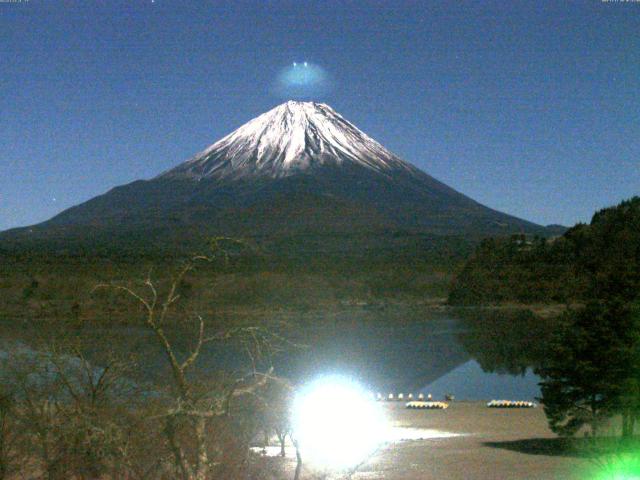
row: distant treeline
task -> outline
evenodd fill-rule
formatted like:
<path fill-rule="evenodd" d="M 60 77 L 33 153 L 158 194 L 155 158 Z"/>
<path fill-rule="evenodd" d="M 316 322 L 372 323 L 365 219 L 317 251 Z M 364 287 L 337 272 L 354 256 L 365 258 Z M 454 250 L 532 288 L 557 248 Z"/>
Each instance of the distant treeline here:
<path fill-rule="evenodd" d="M 201 311 L 226 307 L 313 307 L 353 301 L 366 303 L 392 299 L 421 300 L 446 297 L 452 272 L 461 266 L 479 240 L 451 237 L 432 237 L 404 232 L 387 232 L 383 235 L 364 235 L 252 238 L 246 240 L 248 248 L 241 252 L 232 252 L 224 265 L 204 264 L 184 281 L 183 296 L 198 290 Z M 206 254 L 208 246 L 205 241 L 179 249 L 171 250 L 169 241 L 165 250 L 146 248 L 140 239 L 115 238 L 111 244 L 105 241 L 79 244 L 51 240 L 0 245 L 0 318 L 46 318 L 59 321 L 70 317 L 89 318 L 97 315 L 112 320 L 131 317 L 129 308 L 116 298 L 109 304 L 111 312 L 98 312 L 91 290 L 99 283 L 132 279 L 144 279 L 150 270 L 160 281 L 171 276 L 172 270 L 191 254 Z"/>
<path fill-rule="evenodd" d="M 308 234 L 282 235 L 231 236 L 251 245 L 251 255 L 234 255 L 228 269 L 235 272 L 262 271 L 287 272 L 358 272 L 407 266 L 414 270 L 437 267 L 449 268 L 458 266 L 467 258 L 481 237 L 445 236 L 398 230 L 372 230 L 357 233 L 313 232 Z M 138 265 L 142 263 L 171 264 L 207 250 L 210 239 L 222 234 L 214 232 L 173 232 L 173 236 L 150 231 L 145 235 L 135 231 L 99 230 L 86 232 L 83 237 L 61 234 L 56 236 L 36 231 L 31 238 L 24 232 L 18 237 L 0 237 L 0 261 L 24 265 L 64 263 L 103 263 L 123 265 Z"/>
<path fill-rule="evenodd" d="M 526 303 L 582 302 L 588 299 L 618 297 L 623 301 L 629 301 L 637 296 L 640 289 L 640 197 L 635 197 L 616 206 L 601 210 L 594 214 L 590 224 L 578 224 L 566 231 L 562 236 L 552 239 L 534 238 L 518 235 L 505 239 L 488 239 L 481 242 L 474 253 L 455 277 L 449 295 L 449 303 L 457 305 L 493 304 L 513 302 Z"/>

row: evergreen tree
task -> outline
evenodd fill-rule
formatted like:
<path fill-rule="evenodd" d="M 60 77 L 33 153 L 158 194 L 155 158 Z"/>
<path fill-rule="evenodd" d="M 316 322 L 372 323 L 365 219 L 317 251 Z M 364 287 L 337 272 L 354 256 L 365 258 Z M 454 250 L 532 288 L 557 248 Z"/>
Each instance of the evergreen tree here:
<path fill-rule="evenodd" d="M 547 360 L 537 373 L 542 377 L 541 387 L 543 404 L 551 429 L 560 435 L 573 435 L 583 426 L 588 425 L 593 435 L 597 434 L 599 426 L 603 420 L 617 413 L 621 413 L 623 420 L 623 434 L 632 435 L 640 401 L 640 348 L 639 319 L 637 310 L 622 302 L 600 302 L 590 302 L 582 309 L 566 313 L 564 325 L 553 340 Z"/>

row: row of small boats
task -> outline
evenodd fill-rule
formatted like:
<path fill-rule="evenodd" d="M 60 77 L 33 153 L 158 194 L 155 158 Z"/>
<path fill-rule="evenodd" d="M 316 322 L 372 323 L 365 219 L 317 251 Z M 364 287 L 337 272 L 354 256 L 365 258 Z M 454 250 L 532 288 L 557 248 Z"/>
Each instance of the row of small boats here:
<path fill-rule="evenodd" d="M 390 393 L 386 396 L 378 392 L 375 397 L 377 401 L 400 402 L 406 402 L 405 407 L 411 409 L 444 409 L 448 408 L 449 404 L 442 401 L 433 401 L 431 393 L 425 396 L 422 392 L 415 397 L 411 392 L 405 396 L 403 393 L 396 394 Z M 489 408 L 534 408 L 537 406 L 535 402 L 516 400 L 494 400 L 489 401 L 486 405 Z M 445 400 L 450 402 L 454 400 L 453 395 L 447 395 Z"/>
<path fill-rule="evenodd" d="M 443 410 L 448 408 L 449 404 L 439 401 L 412 401 L 405 404 L 407 409 L 430 409 Z"/>
<path fill-rule="evenodd" d="M 430 394 L 425 395 L 421 393 L 414 397 L 412 393 L 407 394 L 406 397 L 403 393 L 399 393 L 396 395 L 390 392 L 386 397 L 380 393 L 376 393 L 376 400 L 379 401 L 411 401 L 415 400 L 422 401 L 432 401 L 432 395 Z"/>
<path fill-rule="evenodd" d="M 534 408 L 537 406 L 534 402 L 526 401 L 500 400 L 492 400 L 486 404 L 488 408 Z M 446 409 L 450 406 L 448 403 L 439 401 L 409 401 L 405 406 L 409 409 Z"/>
<path fill-rule="evenodd" d="M 537 406 L 534 402 L 526 401 L 501 400 L 500 400 L 492 400 L 486 404 L 488 408 L 534 408 Z"/>

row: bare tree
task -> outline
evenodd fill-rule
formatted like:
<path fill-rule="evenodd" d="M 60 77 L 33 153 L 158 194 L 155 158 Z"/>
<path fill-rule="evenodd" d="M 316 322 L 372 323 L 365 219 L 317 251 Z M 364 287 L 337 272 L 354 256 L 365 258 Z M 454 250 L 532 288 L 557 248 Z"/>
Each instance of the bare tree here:
<path fill-rule="evenodd" d="M 179 289 L 186 276 L 201 262 L 229 261 L 229 252 L 222 246 L 225 242 L 234 245 L 240 243 L 229 239 L 214 239 L 212 256 L 196 256 L 184 263 L 164 289 L 160 288 L 150 273 L 141 285 L 123 284 L 102 284 L 95 287 L 115 289 L 127 295 L 140 305 L 144 313 L 143 326 L 151 332 L 162 351 L 170 371 L 172 396 L 163 413 L 154 417 L 164 422 L 163 432 L 173 459 L 174 474 L 183 480 L 205 480 L 224 459 L 225 452 L 212 440 L 209 429 L 221 420 L 231 416 L 233 405 L 241 399 L 257 396 L 273 377 L 273 368 L 267 359 L 286 342 L 282 337 L 260 327 L 238 327 L 212 333 L 207 332 L 205 320 L 198 314 L 178 313 L 180 322 L 188 320 L 196 327 L 192 346 L 188 352 L 182 354 L 166 331 L 176 318 L 175 308 L 180 299 Z M 197 376 L 195 367 L 205 347 L 214 342 L 235 342 L 241 346 L 250 362 L 249 368 L 242 375 L 211 382 Z"/>
<path fill-rule="evenodd" d="M 99 367 L 91 363 L 87 356 L 88 347 L 78 335 L 71 340 L 63 334 L 64 340 L 51 341 L 46 349 L 35 350 L 25 349 L 16 351 L 2 364 L 3 384 L 12 390 L 17 406 L 8 411 L 14 430 L 18 447 L 14 448 L 23 470 L 29 468 L 28 478 L 44 477 L 51 480 L 64 478 L 93 479 L 114 471 L 123 463 L 124 433 L 132 415 L 124 401 L 132 385 L 125 377 L 131 366 L 126 362 L 114 356 Z"/>
<path fill-rule="evenodd" d="M 102 478 L 117 480 L 175 479 L 202 480 L 213 478 L 256 478 L 257 459 L 250 455 L 249 445 L 268 415 L 282 436 L 287 430 L 285 393 L 289 387 L 273 374 L 272 355 L 293 345 L 271 330 L 256 326 L 238 326 L 213 331 L 202 316 L 185 308 L 181 294 L 186 276 L 200 263 L 228 262 L 230 254 L 221 247 L 229 239 L 216 239 L 212 256 L 197 256 L 180 266 L 169 282 L 155 281 L 150 274 L 140 283 L 101 284 L 96 287 L 123 293 L 141 308 L 144 346 L 158 347 L 169 373 L 153 385 L 145 382 L 146 373 L 124 342 L 133 330 L 114 328 L 74 317 L 68 324 L 54 326 L 56 330 L 46 330 L 34 325 L 34 335 L 29 343 L 32 347 L 19 346 L 0 362 L 0 480 L 8 478 L 19 470 L 25 478 L 91 480 Z M 224 348 L 235 348 L 245 364 L 234 372 L 203 370 L 204 350 Z M 184 334 L 191 343 L 184 348 Z"/>
<path fill-rule="evenodd" d="M 291 412 L 294 389 L 292 385 L 286 381 L 282 380 L 277 382 L 271 382 L 262 398 L 261 412 L 261 420 L 265 438 L 265 446 L 267 446 L 272 435 L 275 434 L 280 447 L 280 457 L 286 457 L 286 440 L 291 432 Z"/>
<path fill-rule="evenodd" d="M 4 480 L 12 475 L 17 467 L 17 458 L 16 445 L 17 435 L 15 417 L 15 410 L 16 406 L 15 402 L 14 393 L 10 391 L 0 393 L 0 480 Z"/>

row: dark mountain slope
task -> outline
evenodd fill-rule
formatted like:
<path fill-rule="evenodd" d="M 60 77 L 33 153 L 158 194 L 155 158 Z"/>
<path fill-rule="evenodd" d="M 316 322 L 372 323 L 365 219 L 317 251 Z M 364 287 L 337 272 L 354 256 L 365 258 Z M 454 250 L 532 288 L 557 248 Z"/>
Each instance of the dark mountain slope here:
<path fill-rule="evenodd" d="M 455 235 L 471 239 L 519 232 L 546 235 L 545 228 L 483 206 L 400 159 L 324 104 L 287 102 L 249 122 L 190 160 L 153 179 L 117 187 L 104 194 L 63 212 L 46 222 L 32 227 L 11 230 L 0 234 L 0 244 L 11 245 L 59 242 L 71 245 L 111 243 L 114 248 L 144 248 L 151 245 L 171 245 L 173 249 L 191 248 L 208 235 L 229 235 L 246 237 L 391 235 L 400 232 L 410 235 Z"/>

